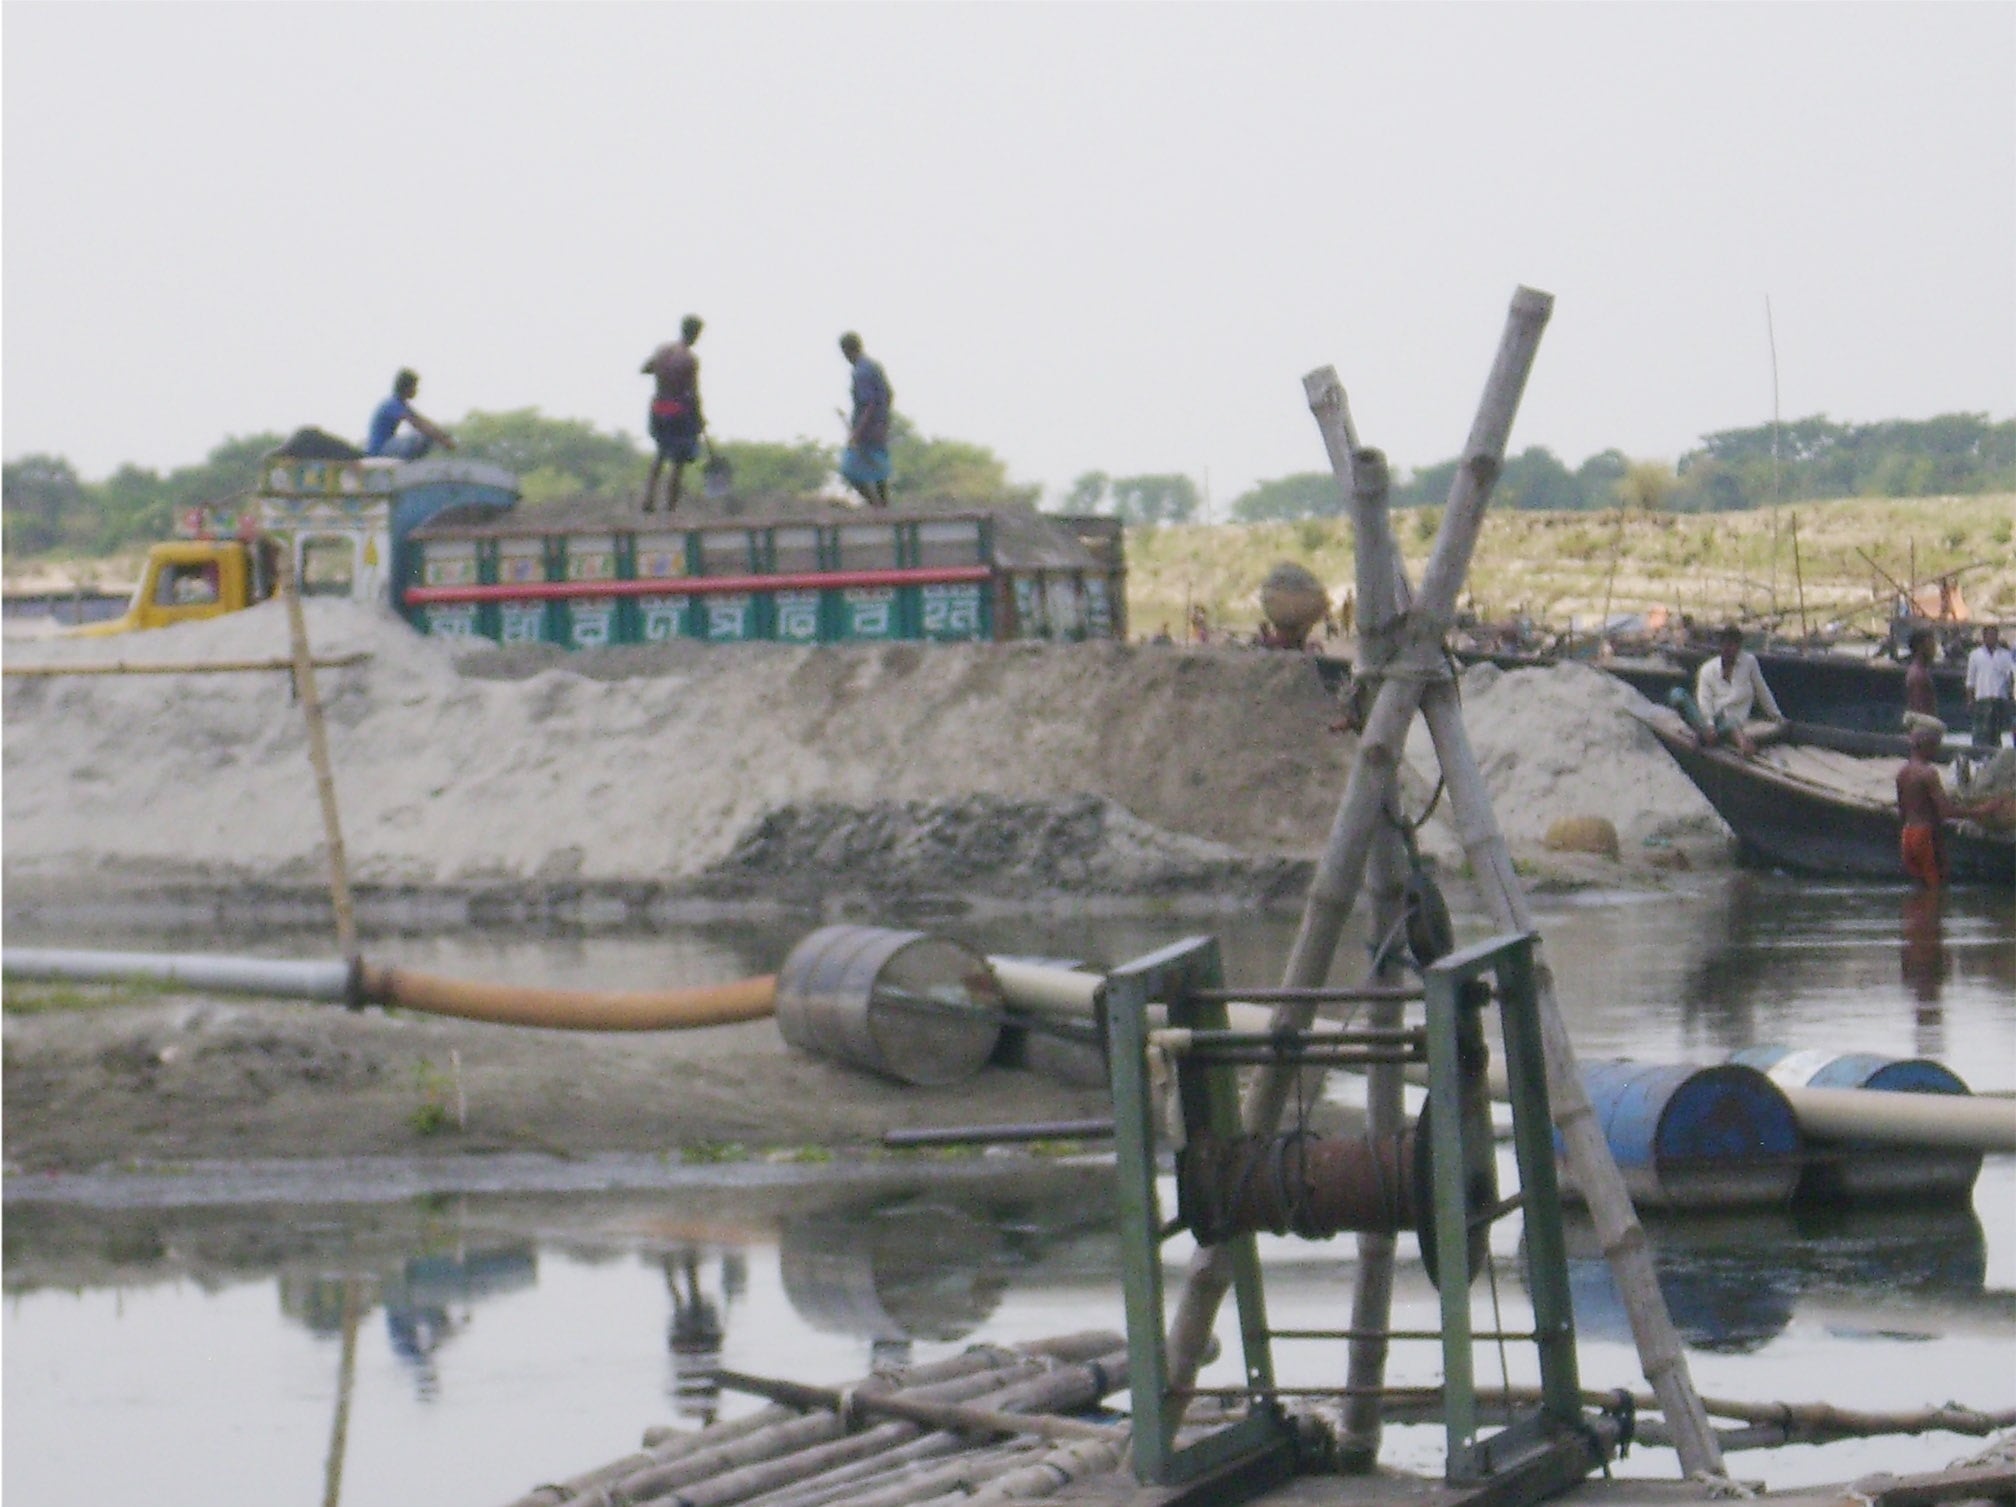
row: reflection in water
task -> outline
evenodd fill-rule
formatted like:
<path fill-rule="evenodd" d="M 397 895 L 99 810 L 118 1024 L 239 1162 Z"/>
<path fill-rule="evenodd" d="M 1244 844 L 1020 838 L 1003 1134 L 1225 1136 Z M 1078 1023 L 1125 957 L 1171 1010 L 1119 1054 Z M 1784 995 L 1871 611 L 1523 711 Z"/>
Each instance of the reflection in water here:
<path fill-rule="evenodd" d="M 780 1268 L 785 1294 L 797 1314 L 816 1329 L 857 1336 L 887 1347 L 889 1342 L 952 1341 L 965 1338 L 991 1315 L 1008 1282 L 1009 1256 L 1002 1229 L 981 1211 L 938 1199 L 919 1201 L 906 1198 L 893 1202 L 874 1202 L 786 1222 L 780 1242 Z"/>
<path fill-rule="evenodd" d="M 1963 1308 L 1975 1321 L 2007 1325 L 2016 1314 L 2016 1295 L 1986 1292 L 1987 1248 L 1982 1225 L 1970 1207 L 1901 1205 L 1810 1213 L 1779 1210 L 1730 1215 L 1647 1220 L 1655 1271 L 1675 1325 L 1688 1347 L 1710 1353 L 1749 1353 L 1778 1337 L 1804 1302 L 1869 1314 L 1868 1332 L 1900 1333 L 1873 1315 L 1904 1297 L 1941 1309 Z M 1579 1215 L 1566 1222 L 1571 1294 L 1579 1336 L 1631 1344 L 1629 1317 L 1591 1223 Z"/>
<path fill-rule="evenodd" d="M 1901 975 L 1915 1002 L 1914 1021 L 1914 1051 L 1921 1057 L 1939 1058 L 1944 1055 L 1945 1037 L 1941 998 L 1950 967 L 1944 941 L 1941 889 L 1915 888 L 1906 892 L 1902 912 Z"/>
<path fill-rule="evenodd" d="M 409 1258 L 382 1285 L 388 1339 L 393 1351 L 412 1371 L 418 1395 L 424 1400 L 438 1395 L 439 1379 L 435 1358 L 441 1347 L 469 1325 L 477 1299 L 532 1287 L 537 1283 L 536 1255 L 530 1243 L 514 1243 L 494 1249 L 422 1254 Z"/>
<path fill-rule="evenodd" d="M 701 1250 L 687 1245 L 660 1258 L 673 1307 L 666 1337 L 672 1365 L 672 1396 L 677 1414 L 710 1425 L 718 1416 L 720 1395 L 718 1377 L 731 1286 L 738 1293 L 746 1283 L 746 1260 L 739 1252 L 722 1258 L 721 1301 L 718 1305 L 700 1290 Z M 740 1281 L 731 1280 L 727 1269 L 733 1263 Z"/>

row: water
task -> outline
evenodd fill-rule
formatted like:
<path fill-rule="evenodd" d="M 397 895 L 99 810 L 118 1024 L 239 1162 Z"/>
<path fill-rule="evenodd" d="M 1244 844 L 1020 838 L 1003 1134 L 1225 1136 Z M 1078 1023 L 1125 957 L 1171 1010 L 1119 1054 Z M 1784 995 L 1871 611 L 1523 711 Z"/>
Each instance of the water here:
<path fill-rule="evenodd" d="M 310 1185 L 266 1202 L 107 1208 L 37 1202 L 10 1185 L 5 1226 L 4 1435 L 0 1488 L 14 1507 L 118 1497 L 190 1504 L 328 1502 L 334 1468 L 343 1502 L 493 1505 L 635 1449 L 643 1426 L 751 1410 L 756 1401 L 711 1390 L 709 1365 L 837 1384 L 884 1358 L 933 1359 L 975 1340 L 1014 1342 L 1084 1328 L 1123 1328 L 1105 1164 L 989 1160 L 901 1163 L 857 1179 L 821 1167 L 697 1169 L 664 1191 L 448 1196 L 387 1205 L 331 1202 Z M 1894 890 L 1812 887 L 1741 876 L 1682 897 L 1588 896 L 1542 902 L 1540 920 L 1582 1055 L 1706 1061 L 1765 1042 L 1937 1057 L 1981 1090 L 2016 1090 L 2016 922 L 2005 898 L 1956 895 L 1933 917 Z M 1989 1159 L 1968 1210 L 1870 1210 L 1826 1221 L 1780 1213 L 1650 1222 L 1662 1282 L 1704 1395 L 1897 1410 L 1954 1401 L 1994 1409 L 2016 1401 L 2016 1158 Z M 769 968 L 796 929 L 721 925 L 661 935 L 468 933 L 373 939 L 373 955 L 480 976 L 635 984 Z M 1736 1474 L 1787 1486 L 1939 1466 L 1970 1450 L 1966 1439 L 1937 1435 L 1732 1456 Z M 1195 921 L 1044 921 L 943 927 L 980 948 L 1115 961 L 1201 929 Z M 1270 1316 L 1278 1326 L 1336 1326 L 1349 1304 L 1350 1242 L 1264 1241 Z M 1586 1385 L 1641 1385 L 1623 1316 L 1584 1226 L 1570 1222 L 1571 1268 Z M 1220 921 L 1231 978 L 1264 982 L 1275 977 L 1293 927 L 1274 917 Z M 1494 1232 L 1497 1282 L 1477 1285 L 1478 1318 L 1523 1316 L 1515 1221 Z M 250 946 L 185 935 L 81 935 L 48 921 L 9 928 L 11 941 L 146 947 Z M 1326 1346 L 1282 1344 L 1276 1358 L 1283 1384 L 1333 1384 L 1343 1360 Z M 1395 1323 L 1433 1325 L 1435 1296 L 1404 1240 Z M 1435 1468 L 1434 1430 L 1393 1429 L 1387 1463 Z M 1396 1350 L 1394 1381 L 1432 1381 L 1440 1362 L 1430 1346 Z M 305 955 L 325 950 L 320 937 L 263 937 L 261 949 Z M 1671 1452 L 1639 1451 L 1624 1466 L 1632 1474 L 1669 1474 Z M 1498 1378 L 1498 1356 L 1480 1352 L 1479 1381 Z M 1237 1363 L 1222 1359 L 1206 1378 L 1234 1381 Z"/>

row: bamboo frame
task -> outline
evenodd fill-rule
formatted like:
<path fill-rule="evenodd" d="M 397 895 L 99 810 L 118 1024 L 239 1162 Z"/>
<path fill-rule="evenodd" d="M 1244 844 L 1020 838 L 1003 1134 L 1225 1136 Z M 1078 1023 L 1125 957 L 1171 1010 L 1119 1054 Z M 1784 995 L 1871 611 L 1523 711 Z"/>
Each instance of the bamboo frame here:
<path fill-rule="evenodd" d="M 105 675 L 188 674 L 292 671 L 296 669 L 295 659 L 196 662 L 133 663 L 118 661 L 108 664 L 6 666 L 0 669 L 0 675 L 17 678 L 40 678 Z M 372 656 L 362 651 L 347 655 L 309 661 L 316 670 L 346 668 L 368 661 Z"/>
<path fill-rule="evenodd" d="M 1315 372 L 1304 384 L 1339 478 L 1349 477 L 1357 520 L 1362 611 L 1366 582 L 1392 583 L 1395 620 L 1361 625 L 1360 659 L 1382 677 L 1284 975 L 1287 987 L 1314 987 L 1326 976 L 1345 920 L 1364 884 L 1382 813 L 1392 796 L 1405 737 L 1417 709 L 1425 714 L 1463 842 L 1497 925 L 1506 931 L 1531 932 L 1526 902 L 1495 820 L 1441 655 L 1532 361 L 1552 307 L 1552 297 L 1524 287 L 1517 291 L 1418 594 L 1408 603 L 1405 579 L 1376 498 L 1383 461 L 1358 449 L 1335 372 Z M 1642 1366 L 1672 1425 L 1683 1474 L 1723 1473 L 1721 1450 L 1700 1403 L 1651 1265 L 1649 1248 L 1583 1087 L 1545 962 L 1536 961 L 1535 974 L 1554 1117 L 1631 1317 Z M 1195 1257 L 1168 1340 L 1171 1385 L 1188 1388 L 1232 1272 L 1224 1252 L 1207 1249 Z M 1270 1069 L 1255 1077 L 1242 1116 L 1248 1134 L 1272 1134 L 1285 1107 L 1291 1072 Z M 1376 1445 L 1376 1393 L 1353 1418 L 1349 1444 L 1361 1453 L 1368 1435 Z M 1288 1005 L 1276 1012 L 1275 1025 L 1305 1028 L 1314 1008 Z M 1369 1344 L 1358 1363 L 1365 1375 L 1384 1366 Z M 1360 1290 L 1368 1314 L 1377 1307 L 1377 1291 Z"/>
<path fill-rule="evenodd" d="M 291 663 L 295 688 L 301 703 L 329 858 L 331 894 L 339 952 L 347 961 L 359 956 L 353 903 L 326 731 L 295 569 L 291 562 L 281 565 L 280 586 L 286 605 L 292 651 Z"/>

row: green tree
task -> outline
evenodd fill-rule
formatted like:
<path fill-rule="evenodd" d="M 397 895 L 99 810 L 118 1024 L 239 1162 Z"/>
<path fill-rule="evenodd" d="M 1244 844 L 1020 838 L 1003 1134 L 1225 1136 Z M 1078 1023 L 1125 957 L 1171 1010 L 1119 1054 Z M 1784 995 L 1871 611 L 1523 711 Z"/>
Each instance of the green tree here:
<path fill-rule="evenodd" d="M 890 485 L 891 499 L 924 498 L 975 503 L 1033 503 L 1041 488 L 1012 486 L 1008 481 L 1006 464 L 988 448 L 972 442 L 924 437 L 904 415 L 892 414 L 889 446 L 893 473 Z"/>
<path fill-rule="evenodd" d="M 617 497 L 640 491 L 647 456 L 626 433 L 603 433 L 587 420 L 548 418 L 535 407 L 503 412 L 472 411 L 451 427 L 461 457 L 500 466 L 520 476 L 526 502 L 536 505 L 563 496 Z"/>
<path fill-rule="evenodd" d="M 1172 473 L 1113 478 L 1110 484 L 1113 513 L 1131 523 L 1187 522 L 1197 513 L 1201 500 L 1197 486 L 1188 476 Z"/>
<path fill-rule="evenodd" d="M 1336 478 L 1328 472 L 1310 472 L 1260 482 L 1236 498 L 1232 505 L 1232 517 L 1242 522 L 1287 521 L 1296 519 L 1339 516 L 1344 510 L 1345 500 Z"/>
<path fill-rule="evenodd" d="M 1070 514 L 1089 515 L 1104 511 L 1108 496 L 1110 479 L 1106 473 L 1099 471 L 1090 471 L 1079 476 L 1072 484 L 1065 498 L 1065 511 Z"/>
<path fill-rule="evenodd" d="M 99 509 L 86 493 L 70 462 L 60 457 L 34 453 L 0 467 L 0 545 L 10 555 L 37 553 L 95 537 L 101 524 Z"/>
<path fill-rule="evenodd" d="M 1671 466 L 1659 460 L 1640 460 L 1629 463 L 1624 476 L 1614 484 L 1613 495 L 1621 506 L 1649 511 L 1663 510 L 1677 487 L 1677 478 Z"/>
<path fill-rule="evenodd" d="M 752 441 L 721 441 L 713 448 L 730 465 L 736 493 L 747 496 L 811 497 L 821 493 L 838 460 L 835 448 L 804 438 L 790 444 Z"/>

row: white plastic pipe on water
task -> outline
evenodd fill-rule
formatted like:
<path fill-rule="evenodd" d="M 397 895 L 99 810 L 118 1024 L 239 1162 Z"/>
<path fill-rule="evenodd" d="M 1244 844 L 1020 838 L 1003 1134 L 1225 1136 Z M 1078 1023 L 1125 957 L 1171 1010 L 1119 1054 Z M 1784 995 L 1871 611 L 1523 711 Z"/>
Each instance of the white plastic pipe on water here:
<path fill-rule="evenodd" d="M 1876 1145 L 1948 1150 L 2016 1152 L 2016 1099 L 1968 1095 L 1892 1092 L 1877 1090 L 1780 1086 L 1803 1133 L 1816 1141 L 1853 1141 Z M 1015 1008 L 1052 1015 L 1091 1016 L 1103 976 L 1089 972 L 1007 958 L 989 958 L 1008 1005 Z M 1270 1014 L 1263 1006 L 1231 1005 L 1234 1029 L 1265 1029 Z M 1493 1059 L 1490 1087 L 1495 1098 L 1509 1094 L 1502 1064 Z M 1409 1077 L 1425 1082 L 1425 1073 L 1410 1072 Z"/>

